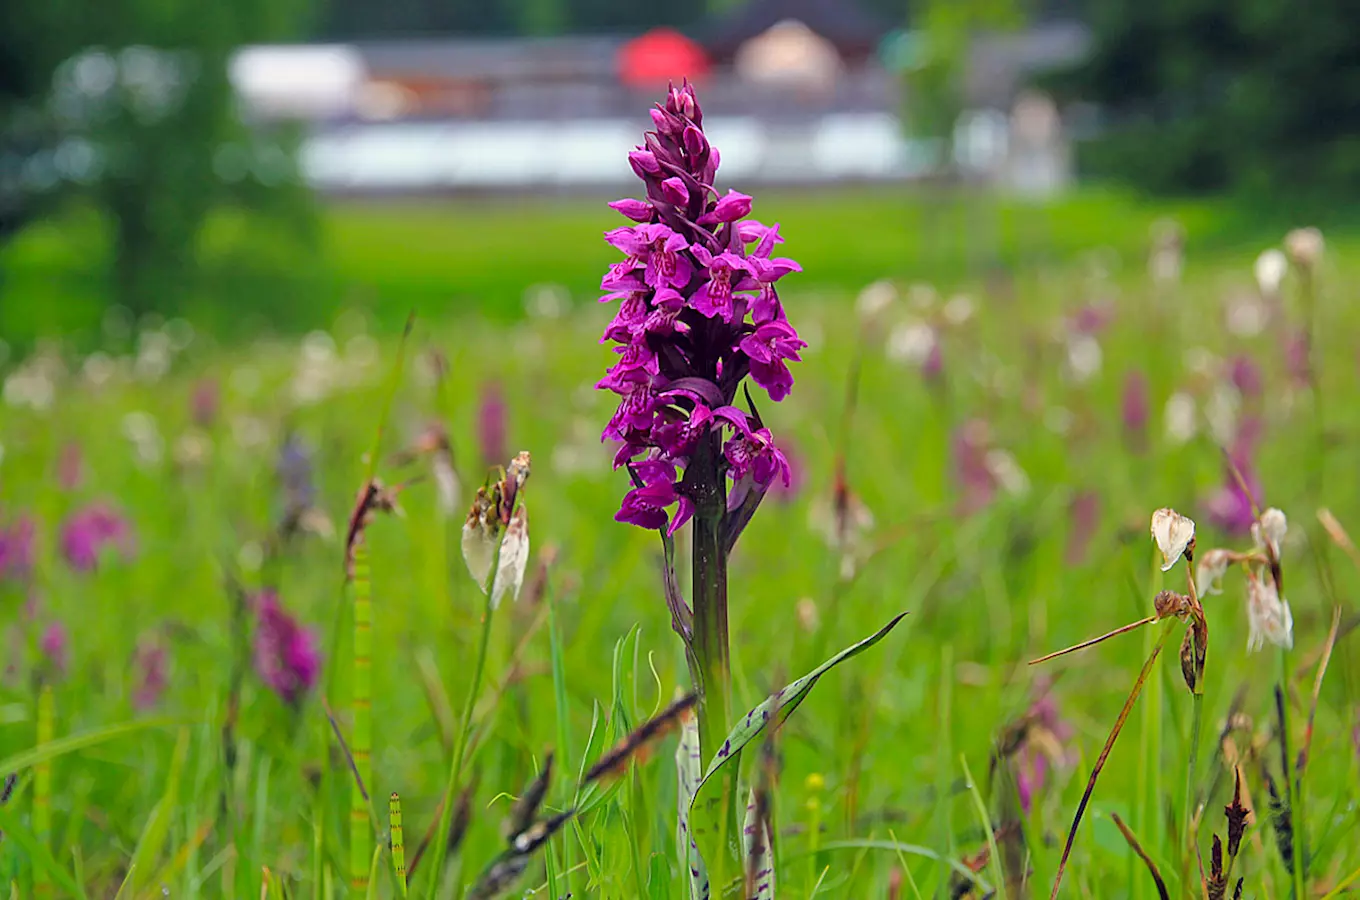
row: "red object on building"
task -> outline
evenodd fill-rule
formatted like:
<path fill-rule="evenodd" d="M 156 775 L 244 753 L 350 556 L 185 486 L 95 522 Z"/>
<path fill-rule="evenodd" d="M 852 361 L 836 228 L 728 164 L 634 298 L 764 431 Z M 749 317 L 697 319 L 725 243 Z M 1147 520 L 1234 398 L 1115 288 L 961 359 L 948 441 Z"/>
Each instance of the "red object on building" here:
<path fill-rule="evenodd" d="M 693 81 L 703 78 L 710 69 L 709 59 L 702 47 L 673 29 L 659 28 L 648 32 L 624 45 L 619 51 L 618 66 L 620 79 L 626 84 L 635 87 L 664 86 L 669 80 L 679 84 L 684 78 Z"/>

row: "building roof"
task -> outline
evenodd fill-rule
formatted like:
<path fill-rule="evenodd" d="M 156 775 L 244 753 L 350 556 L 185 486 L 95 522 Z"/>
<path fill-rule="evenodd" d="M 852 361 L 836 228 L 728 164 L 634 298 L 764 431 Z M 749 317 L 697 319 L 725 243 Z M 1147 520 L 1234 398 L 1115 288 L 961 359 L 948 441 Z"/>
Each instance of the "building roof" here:
<path fill-rule="evenodd" d="M 715 58 L 729 62 L 743 43 L 762 34 L 775 25 L 786 20 L 799 21 L 834 45 L 838 52 L 847 59 L 857 60 L 870 57 L 889 30 L 888 25 L 862 8 L 852 0 L 750 0 L 742 6 L 709 21 L 702 30 L 701 40 Z"/>
<path fill-rule="evenodd" d="M 616 57 L 624 39 L 605 36 L 544 38 L 449 38 L 361 42 L 355 45 L 370 72 L 377 78 L 412 76 L 501 81 L 548 81 L 578 79 L 614 79 L 616 71 Z"/>

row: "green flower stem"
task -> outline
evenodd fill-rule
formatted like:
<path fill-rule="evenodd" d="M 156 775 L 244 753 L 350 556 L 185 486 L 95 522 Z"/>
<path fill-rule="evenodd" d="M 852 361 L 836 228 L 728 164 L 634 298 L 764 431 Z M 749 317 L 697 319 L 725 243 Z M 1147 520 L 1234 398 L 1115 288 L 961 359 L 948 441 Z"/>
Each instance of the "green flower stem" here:
<path fill-rule="evenodd" d="M 471 729 L 473 716 L 483 680 L 491 632 L 494 581 L 499 567 L 502 542 L 499 538 L 485 588 L 485 599 L 482 616 L 482 623 L 472 681 L 469 688 L 455 740 L 455 745 L 438 826 L 434 838 L 433 856 L 429 889 L 426 895 L 432 900 L 437 897 L 444 866 L 454 809 L 460 787 L 461 774 Z M 461 884 L 455 896 L 462 896 Z"/>

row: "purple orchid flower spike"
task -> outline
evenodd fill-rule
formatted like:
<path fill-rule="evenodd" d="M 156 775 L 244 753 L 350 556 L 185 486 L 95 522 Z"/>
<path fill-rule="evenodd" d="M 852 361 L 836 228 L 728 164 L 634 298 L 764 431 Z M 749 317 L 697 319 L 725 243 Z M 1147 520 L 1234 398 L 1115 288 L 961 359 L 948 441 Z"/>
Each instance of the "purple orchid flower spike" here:
<path fill-rule="evenodd" d="M 90 572 L 97 566 L 105 548 L 115 548 L 124 560 L 130 560 L 135 552 L 135 540 L 131 524 L 121 512 L 107 503 L 94 503 L 72 514 L 63 525 L 60 542 L 62 555 L 73 569 L 79 572 Z"/>
<path fill-rule="evenodd" d="M 253 657 L 257 674 L 264 683 L 290 705 L 298 705 L 307 692 L 315 685 L 320 667 L 320 656 L 315 635 L 300 624 L 284 610 L 275 591 L 266 589 L 256 596 L 254 603 L 257 616 L 254 639 Z"/>
<path fill-rule="evenodd" d="M 749 219 L 753 198 L 732 190 L 722 195 L 713 184 L 721 159 L 704 134 L 702 112 L 693 88 L 687 84 L 671 90 L 650 116 L 654 127 L 627 159 L 644 186 L 645 199 L 618 201 L 610 205 L 633 223 L 607 232 L 604 240 L 625 255 L 602 278 L 603 301 L 620 303 L 603 341 L 620 345 L 617 358 L 597 387 L 618 395 L 618 408 L 604 429 L 603 440 L 616 442 L 615 468 L 627 467 L 632 481 L 615 519 L 661 532 L 666 553 L 665 586 L 673 626 L 685 643 L 693 681 L 703 691 L 698 715 L 700 744 L 710 759 L 729 724 L 730 682 L 727 625 L 727 558 L 766 493 L 775 483 L 791 484 L 790 465 L 749 397 L 748 378 L 778 403 L 790 394 L 794 379 L 789 367 L 806 345 L 786 318 L 777 283 L 800 268 L 794 260 L 770 256 L 783 239 L 778 229 Z M 693 610 L 687 605 L 674 572 L 674 533 L 689 522 L 693 538 Z"/>

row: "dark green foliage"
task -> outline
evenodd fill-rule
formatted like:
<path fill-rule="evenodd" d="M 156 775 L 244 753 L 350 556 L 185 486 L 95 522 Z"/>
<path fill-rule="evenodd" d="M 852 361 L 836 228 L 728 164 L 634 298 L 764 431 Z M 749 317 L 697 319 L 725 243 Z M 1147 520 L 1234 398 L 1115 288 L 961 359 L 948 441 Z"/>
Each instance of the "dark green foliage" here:
<path fill-rule="evenodd" d="M 73 208 L 93 211 L 97 230 L 107 235 L 107 253 L 87 263 L 104 271 L 110 295 L 135 312 L 182 310 L 199 288 L 204 228 L 213 212 L 229 208 L 243 214 L 243 234 L 264 242 L 306 248 L 311 229 L 308 197 L 297 175 L 289 132 L 252 127 L 240 120 L 227 71 L 230 54 L 242 43 L 283 39 L 297 34 L 303 0 L 225 2 L 56 0 L 39 4 L 7 4 L 0 16 L 0 149 L 8 171 L 28 174 L 0 182 L 0 236 L 11 237 L 55 212 Z"/>
<path fill-rule="evenodd" d="M 1090 173 L 1111 174 L 1159 191 L 1232 189 L 1261 193 L 1286 187 L 1360 189 L 1360 44 L 1354 38 L 1359 9 L 1347 0 L 1318 0 L 1302 5 L 1283 0 L 1251 0 L 1241 3 L 1194 0 L 1091 0 L 1086 4 L 1097 50 L 1084 65 L 1056 76 L 1051 83 L 1067 96 L 1099 103 L 1106 116 L 1101 136 L 1081 151 L 1080 162 Z"/>

